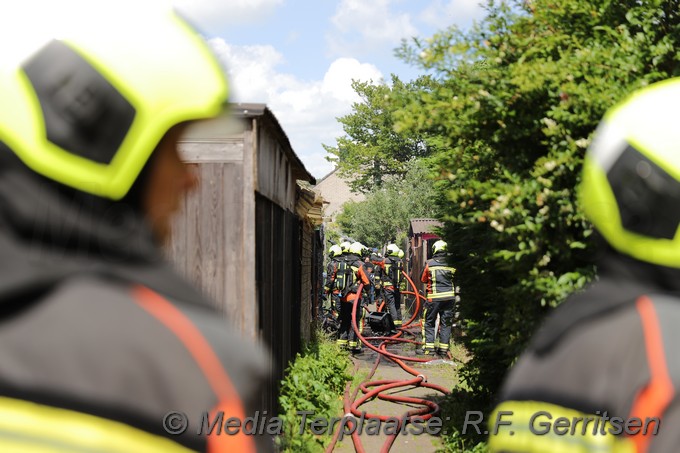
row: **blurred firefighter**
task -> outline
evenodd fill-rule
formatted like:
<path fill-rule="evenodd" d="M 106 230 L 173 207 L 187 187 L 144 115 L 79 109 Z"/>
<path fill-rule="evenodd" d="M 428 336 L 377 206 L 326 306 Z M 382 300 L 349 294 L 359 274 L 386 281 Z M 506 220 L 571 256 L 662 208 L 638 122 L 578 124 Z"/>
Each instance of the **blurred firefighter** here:
<path fill-rule="evenodd" d="M 448 356 L 454 313 L 454 305 L 456 296 L 453 278 L 456 270 L 448 265 L 447 258 L 447 242 L 438 239 L 433 246 L 433 256 L 426 264 L 421 277 L 421 282 L 426 283 L 427 301 L 423 309 L 423 339 L 424 345 L 423 354 L 427 356 L 436 354 Z M 436 342 L 436 323 L 439 315 L 439 338 Z"/>
<path fill-rule="evenodd" d="M 513 425 L 490 431 L 489 446 L 491 452 L 524 453 L 555 452 L 643 452 L 656 453 L 677 452 L 680 445 L 680 336 L 680 232 L 680 77 L 646 86 L 631 94 L 605 114 L 586 153 L 578 192 L 580 204 L 595 230 L 598 278 L 583 291 L 575 292 L 549 315 L 512 368 L 503 385 L 493 419 L 499 416 Z"/>
<path fill-rule="evenodd" d="M 343 255 L 342 248 L 338 245 L 333 244 L 329 249 L 329 261 L 326 272 L 326 280 L 324 288 L 324 292 L 326 297 L 323 309 L 334 311 L 339 315 L 340 309 L 340 305 L 341 293 L 344 286 L 345 271 L 344 267 L 345 261 Z"/>
<path fill-rule="evenodd" d="M 384 309 L 384 297 L 382 284 L 383 276 L 383 271 L 381 266 L 375 263 L 382 261 L 383 257 L 377 248 L 374 248 L 368 259 L 373 265 L 373 277 L 374 297 L 373 301 L 378 312 Z"/>
<path fill-rule="evenodd" d="M 401 298 L 400 286 L 403 266 L 401 258 L 398 256 L 403 256 L 403 252 L 396 244 L 392 243 L 386 247 L 386 256 L 383 258 L 376 258 L 373 263 L 381 267 L 381 282 L 385 303 L 388 311 L 394 323 L 395 328 L 402 327 Z M 392 334 L 397 333 L 394 331 L 389 333 Z"/>
<path fill-rule="evenodd" d="M 353 305 L 358 296 L 358 288 L 362 283 L 366 289 L 370 284 L 370 282 L 363 259 L 366 248 L 360 242 L 355 242 L 349 247 L 349 252 L 345 257 L 346 266 L 345 271 L 344 288 L 342 292 L 340 315 L 340 329 L 338 333 L 338 337 L 337 344 L 343 347 L 348 347 L 352 352 L 357 353 L 361 351 L 362 345 L 352 325 L 352 317 Z M 355 319 L 360 332 L 363 328 L 363 303 L 359 299 Z"/>
<path fill-rule="evenodd" d="M 190 451 L 247 452 L 270 450 L 272 440 L 239 432 L 234 435 L 203 435 L 196 428 L 203 414 L 219 412 L 227 419 L 257 416 L 268 371 L 268 354 L 227 322 L 214 304 L 176 273 L 160 247 L 169 238 L 172 216 L 188 191 L 196 186 L 195 174 L 181 160 L 178 147 L 185 130 L 197 121 L 220 116 L 227 100 L 227 83 L 220 63 L 201 36 L 175 12 L 147 2 L 42 2 L 22 16 L 17 4 L 0 16 L 3 47 L 0 60 L 0 360 L 0 452 L 103 452 L 185 453 Z M 180 429 L 185 421 L 192 423 L 192 429 Z"/>

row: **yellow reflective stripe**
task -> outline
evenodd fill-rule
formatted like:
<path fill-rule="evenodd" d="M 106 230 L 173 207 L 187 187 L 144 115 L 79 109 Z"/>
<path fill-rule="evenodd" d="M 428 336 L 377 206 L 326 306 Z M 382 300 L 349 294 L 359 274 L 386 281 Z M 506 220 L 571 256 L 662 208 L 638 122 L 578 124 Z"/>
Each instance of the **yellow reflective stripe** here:
<path fill-rule="evenodd" d="M 603 422 L 601 417 L 543 402 L 527 401 L 508 401 L 499 405 L 494 411 L 489 419 L 489 437 L 488 444 L 490 452 L 557 453 L 634 453 L 635 445 L 627 438 L 611 434 L 608 430 L 614 427 L 609 421 Z M 562 434 L 554 431 L 556 420 L 563 417 L 569 421 L 568 432 Z M 546 423 L 551 423 L 548 430 Z"/>
<path fill-rule="evenodd" d="M 450 292 L 445 292 L 433 293 L 429 295 L 428 294 L 428 299 L 432 300 L 433 299 L 438 299 L 447 297 L 451 297 L 455 296 L 455 292 L 453 291 L 448 291 Z"/>
<path fill-rule="evenodd" d="M 82 452 L 121 453 L 187 453 L 193 451 L 167 438 L 154 435 L 122 423 L 79 412 L 37 404 L 32 402 L 0 397 L 0 452 L 19 451 L 29 453 Z M 158 420 L 159 427 L 163 420 Z"/>
<path fill-rule="evenodd" d="M 421 326 L 422 338 L 422 342 L 425 343 L 426 341 L 425 327 L 426 323 L 427 310 L 427 306 L 423 307 L 423 312 Z"/>

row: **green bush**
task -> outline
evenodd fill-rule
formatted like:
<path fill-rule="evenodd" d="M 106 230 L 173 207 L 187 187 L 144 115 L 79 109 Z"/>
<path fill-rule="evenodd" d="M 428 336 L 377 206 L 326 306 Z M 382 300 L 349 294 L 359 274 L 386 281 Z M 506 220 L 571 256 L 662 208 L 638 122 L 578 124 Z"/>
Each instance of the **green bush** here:
<path fill-rule="evenodd" d="M 591 228 L 581 212 L 575 195 L 582 159 L 596 127 L 606 110 L 635 89 L 665 78 L 680 75 L 680 3 L 676 0 L 642 2 L 630 0 L 524 0 L 502 3 L 489 1 L 487 17 L 467 34 L 452 28 L 427 39 L 402 46 L 401 56 L 430 72 L 420 83 L 429 87 L 412 93 L 411 103 L 396 113 L 395 129 L 411 135 L 422 134 L 434 157 L 429 158 L 447 194 L 444 235 L 452 255 L 462 299 L 462 313 L 468 324 L 464 344 L 473 356 L 461 372 L 471 392 L 491 403 L 505 374 L 547 312 L 592 279 L 595 274 Z"/>
<path fill-rule="evenodd" d="M 342 398 L 346 382 L 352 378 L 349 372 L 351 362 L 347 352 L 339 348 L 321 333 L 317 333 L 318 340 L 306 348 L 303 354 L 297 354 L 296 358 L 287 368 L 282 382 L 279 400 L 282 412 L 280 417 L 283 422 L 284 432 L 280 440 L 281 450 L 287 452 L 315 452 L 322 451 L 332 438 L 332 434 L 319 436 L 313 435 L 308 426 L 299 434 L 302 418 L 297 412 L 310 410 L 314 414 L 307 417 L 308 425 L 312 418 L 322 417 L 328 420 L 342 413 Z"/>

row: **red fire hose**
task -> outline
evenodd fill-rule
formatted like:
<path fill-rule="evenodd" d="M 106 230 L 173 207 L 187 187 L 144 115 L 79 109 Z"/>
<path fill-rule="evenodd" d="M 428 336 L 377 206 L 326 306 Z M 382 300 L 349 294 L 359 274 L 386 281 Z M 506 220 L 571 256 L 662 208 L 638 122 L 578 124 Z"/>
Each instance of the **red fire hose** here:
<path fill-rule="evenodd" d="M 361 417 L 362 413 L 359 409 L 363 404 L 375 398 L 383 400 L 420 406 L 405 413 L 399 419 L 397 428 L 393 434 L 389 435 L 381 449 L 381 453 L 388 453 L 401 429 L 415 418 L 422 423 L 439 413 L 439 408 L 437 404 L 423 398 L 400 396 L 387 392 L 391 390 L 404 387 L 426 387 L 445 394 L 451 393 L 447 388 L 427 382 L 427 377 L 422 373 L 406 364 L 405 362 L 428 362 L 434 359 L 417 358 L 397 355 L 386 350 L 388 344 L 404 342 L 423 344 L 419 341 L 401 338 L 404 333 L 411 333 L 407 329 L 417 325 L 411 325 L 417 316 L 420 308 L 420 299 L 426 299 L 420 294 L 415 291 L 415 286 L 412 280 L 406 273 L 402 272 L 414 291 L 405 291 L 404 294 L 414 294 L 416 298 L 416 306 L 411 318 L 400 328 L 398 333 L 390 337 L 363 337 L 356 323 L 356 314 L 363 289 L 363 284 L 360 285 L 353 303 L 352 316 L 352 325 L 355 332 L 363 344 L 378 353 L 376 360 L 366 380 L 359 385 L 350 396 L 350 383 L 348 382 L 345 390 L 344 401 L 345 422 L 340 424 L 331 442 L 327 448 L 326 453 L 332 452 L 343 430 L 348 427 L 355 447 L 355 451 L 361 453 L 365 452 L 359 434 L 351 417 Z M 400 380 L 381 380 L 369 382 L 383 357 L 396 363 L 405 371 L 415 377 L 410 379 Z M 378 420 L 382 423 L 395 418 L 369 413 L 363 413 L 363 420 Z M 382 341 L 376 348 L 369 340 Z M 359 390 L 363 391 L 363 396 L 357 399 Z"/>

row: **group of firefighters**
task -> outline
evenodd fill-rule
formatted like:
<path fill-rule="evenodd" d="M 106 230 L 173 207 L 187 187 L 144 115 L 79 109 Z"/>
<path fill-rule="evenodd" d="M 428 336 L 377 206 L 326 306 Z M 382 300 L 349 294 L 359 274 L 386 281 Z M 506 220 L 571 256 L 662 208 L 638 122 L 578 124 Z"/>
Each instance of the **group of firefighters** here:
<path fill-rule="evenodd" d="M 406 288 L 403 276 L 403 250 L 393 243 L 386 245 L 384 255 L 376 248 L 371 249 L 359 242 L 344 241 L 330 246 L 324 291 L 326 295 L 326 309 L 333 311 L 337 314 L 339 325 L 336 344 L 355 353 L 362 352 L 362 344 L 352 326 L 353 304 L 357 298 L 360 285 L 364 286 L 355 319 L 359 329 L 363 329 L 363 315 L 364 307 L 375 303 L 378 311 L 386 310 L 391 319 L 393 327 L 387 334 L 391 336 L 396 334 L 402 326 L 401 291 Z M 423 309 L 423 348 L 418 348 L 416 352 L 426 356 L 442 355 L 448 356 L 450 339 L 455 312 L 454 308 L 459 297 L 453 282 L 454 268 L 447 263 L 447 245 L 445 241 L 440 240 L 434 243 L 432 250 L 432 258 L 427 262 L 420 278 L 427 288 L 427 299 Z M 437 339 L 436 323 L 439 317 L 439 326 Z"/>

